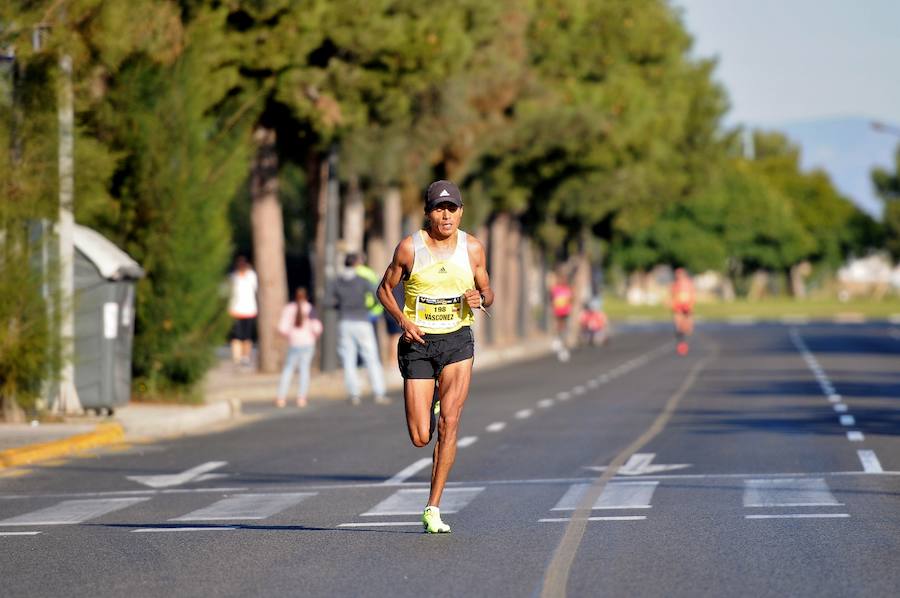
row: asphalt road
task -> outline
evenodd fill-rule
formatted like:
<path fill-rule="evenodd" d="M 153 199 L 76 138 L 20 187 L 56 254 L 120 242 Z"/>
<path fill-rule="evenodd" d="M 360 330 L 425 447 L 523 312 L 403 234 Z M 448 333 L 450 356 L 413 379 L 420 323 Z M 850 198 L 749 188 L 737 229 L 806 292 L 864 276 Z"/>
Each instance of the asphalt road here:
<path fill-rule="evenodd" d="M 388 406 L 318 403 L 303 411 L 266 409 L 254 423 L 202 436 L 115 448 L 0 478 L 0 593 L 4 596 L 529 596 L 566 594 L 570 596 L 896 596 L 900 575 L 900 329 L 888 325 L 713 325 L 701 327 L 686 358 L 677 356 L 667 328 L 633 329 L 603 348 L 578 350 L 566 364 L 551 357 L 477 374 L 462 418 L 458 458 L 441 508 L 454 533 L 440 536 L 423 535 L 418 519 L 426 497 L 430 448 L 417 450 L 408 442 L 400 401 Z"/>

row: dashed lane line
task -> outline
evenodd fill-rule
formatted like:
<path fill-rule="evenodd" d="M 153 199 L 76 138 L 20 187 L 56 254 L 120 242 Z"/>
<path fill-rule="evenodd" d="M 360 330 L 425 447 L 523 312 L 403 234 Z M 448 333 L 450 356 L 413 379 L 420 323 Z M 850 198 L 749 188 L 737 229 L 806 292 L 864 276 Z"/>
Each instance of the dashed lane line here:
<path fill-rule="evenodd" d="M 593 516 L 579 519 L 567 518 L 544 518 L 537 520 L 540 522 L 570 522 L 574 520 L 589 521 L 637 521 L 646 520 L 647 516 Z"/>
<path fill-rule="evenodd" d="M 418 473 L 422 470 L 432 465 L 432 460 L 431 456 L 426 458 L 422 458 L 403 469 L 381 484 L 386 485 L 396 485 L 404 482 Z"/>
<path fill-rule="evenodd" d="M 878 458 L 874 451 L 870 450 L 858 450 L 857 453 L 861 463 L 866 473 L 883 473 L 883 469 Z"/>
<path fill-rule="evenodd" d="M 38 535 L 42 533 L 41 531 L 21 531 L 19 532 L 0 532 L 0 536 L 34 536 Z"/>
<path fill-rule="evenodd" d="M 845 414 L 840 416 L 839 421 L 842 426 L 852 426 L 856 425 L 856 422 L 854 416 Z"/>
<path fill-rule="evenodd" d="M 501 421 L 502 422 L 494 422 L 490 424 L 486 427 L 486 431 L 493 432 L 497 432 L 501 431 L 506 427 L 506 423 Z"/>
<path fill-rule="evenodd" d="M 169 527 L 147 528 L 140 528 L 131 530 L 131 533 L 161 533 L 184 532 L 207 531 L 230 531 L 238 529 L 236 526 L 206 526 L 204 527 Z"/>
<path fill-rule="evenodd" d="M 473 445 L 478 440 L 478 436 L 467 436 L 462 438 L 457 441 L 457 448 L 464 448 Z"/>
<path fill-rule="evenodd" d="M 361 528 L 384 527 L 411 526 L 422 526 L 422 521 L 394 521 L 392 522 L 364 522 L 342 523 L 336 526 L 340 528 Z"/>
<path fill-rule="evenodd" d="M 801 514 L 764 514 L 746 515 L 745 518 L 750 520 L 759 519 L 804 519 L 833 518 L 849 518 L 850 514 L 842 513 L 837 514 L 831 513 L 803 513 Z"/>
<path fill-rule="evenodd" d="M 539 408 L 546 409 L 552 407 L 555 403 L 556 402 L 552 399 L 544 399 L 540 401 L 538 401 L 537 405 Z"/>
<path fill-rule="evenodd" d="M 529 417 L 533 414 L 533 410 L 531 409 L 524 409 L 517 411 L 515 414 L 515 418 L 518 419 L 525 419 Z"/>
<path fill-rule="evenodd" d="M 859 431 L 847 431 L 847 440 L 854 442 L 861 442 L 865 440 L 864 434 Z"/>

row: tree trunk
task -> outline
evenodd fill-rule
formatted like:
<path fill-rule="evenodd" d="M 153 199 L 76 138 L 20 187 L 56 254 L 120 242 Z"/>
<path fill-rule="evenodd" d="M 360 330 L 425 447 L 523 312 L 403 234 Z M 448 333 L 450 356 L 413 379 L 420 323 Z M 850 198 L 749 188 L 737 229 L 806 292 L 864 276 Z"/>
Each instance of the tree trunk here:
<path fill-rule="evenodd" d="M 792 266 L 789 273 L 791 286 L 791 290 L 792 294 L 795 299 L 806 299 L 807 293 L 805 280 L 812 272 L 812 266 L 808 261 L 804 261 Z"/>
<path fill-rule="evenodd" d="M 60 86 L 58 112 L 59 134 L 59 219 L 58 224 L 60 280 L 59 289 L 61 365 L 58 396 L 54 407 L 57 412 L 70 414 L 83 412 L 75 384 L 74 347 L 75 326 L 74 319 L 74 247 L 73 243 L 74 223 L 74 106 L 72 83 L 72 60 L 67 54 L 60 59 Z"/>
<path fill-rule="evenodd" d="M 257 322 L 260 371 L 269 373 L 278 371 L 281 357 L 276 329 L 280 313 L 287 299 L 287 287 L 284 251 L 283 216 L 279 196 L 278 161 L 275 130 L 259 124 L 253 134 L 256 150 L 251 176 L 251 196 L 252 200 L 251 217 L 255 265 L 259 281 L 259 314 Z"/>
<path fill-rule="evenodd" d="M 570 346 L 576 346 L 579 336 L 580 320 L 584 302 L 590 292 L 591 284 L 591 274 L 590 261 L 586 249 L 586 233 L 582 233 L 582 240 L 579 253 L 575 258 L 575 265 L 571 283 L 573 296 L 572 310 L 568 322 L 568 342 Z"/>
<path fill-rule="evenodd" d="M 507 232 L 509 215 L 502 213 L 496 215 L 490 226 L 490 274 L 492 278 L 492 286 L 495 290 L 496 297 L 492 314 L 495 321 L 490 323 L 491 335 L 491 340 L 494 344 L 501 345 L 505 344 L 508 339 L 507 319 L 505 313 L 508 306 L 507 283 L 508 273 Z"/>
<path fill-rule="evenodd" d="M 347 253 L 360 253 L 363 249 L 365 226 L 365 208 L 362 194 L 359 184 L 358 176 L 354 174 L 349 179 L 343 215 L 343 235 L 344 247 Z"/>
<path fill-rule="evenodd" d="M 529 237 L 523 236 L 521 241 L 520 264 L 521 273 L 520 296 L 519 328 L 521 337 L 526 339 L 532 337 L 536 331 L 536 322 L 534 318 L 535 307 L 540 300 L 540 292 L 543 283 L 540 279 L 540 264 L 535 260 L 532 241 Z"/>
<path fill-rule="evenodd" d="M 313 303 L 317 306 L 321 306 L 325 296 L 325 254 L 328 163 L 318 152 L 312 152 L 307 167 L 310 183 L 310 196 L 315 198 L 313 217 L 315 224 L 315 236 L 313 246 L 313 295 L 314 299 Z"/>
<path fill-rule="evenodd" d="M 750 287 L 748 291 L 748 299 L 752 301 L 760 300 L 768 294 L 769 274 L 767 271 L 759 270 L 754 272 L 751 278 Z"/>
<path fill-rule="evenodd" d="M 507 241 L 505 267 L 507 275 L 504 293 L 507 298 L 503 305 L 505 327 L 508 333 L 508 340 L 512 342 L 521 339 L 521 332 L 519 324 L 519 314 L 521 307 L 521 228 L 518 221 L 507 215 Z"/>
<path fill-rule="evenodd" d="M 383 229 L 382 234 L 387 251 L 390 252 L 388 259 L 392 258 L 394 250 L 401 240 L 403 225 L 402 200 L 400 189 L 394 186 L 390 186 L 387 190 L 384 196 L 384 202 L 382 216 Z"/>

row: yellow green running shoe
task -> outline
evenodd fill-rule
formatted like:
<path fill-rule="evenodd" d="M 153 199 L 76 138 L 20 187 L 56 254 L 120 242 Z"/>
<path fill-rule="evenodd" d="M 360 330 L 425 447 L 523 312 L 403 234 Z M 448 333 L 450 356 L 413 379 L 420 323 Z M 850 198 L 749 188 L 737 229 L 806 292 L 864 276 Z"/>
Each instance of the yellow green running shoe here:
<path fill-rule="evenodd" d="M 433 415 L 438 416 L 440 413 L 440 401 L 439 399 L 434 401 L 433 408 Z"/>
<path fill-rule="evenodd" d="M 451 528 L 441 520 L 439 507 L 429 506 L 423 511 L 422 522 L 426 533 L 451 533 Z"/>

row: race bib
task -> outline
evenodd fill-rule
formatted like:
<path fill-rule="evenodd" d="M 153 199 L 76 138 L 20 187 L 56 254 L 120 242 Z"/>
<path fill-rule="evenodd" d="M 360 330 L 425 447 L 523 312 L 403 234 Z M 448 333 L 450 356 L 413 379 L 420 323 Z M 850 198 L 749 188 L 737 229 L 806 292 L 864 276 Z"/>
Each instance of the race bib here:
<path fill-rule="evenodd" d="M 419 295 L 416 299 L 416 324 L 434 329 L 447 329 L 459 326 L 462 319 L 463 296 L 444 298 L 436 298 Z"/>

